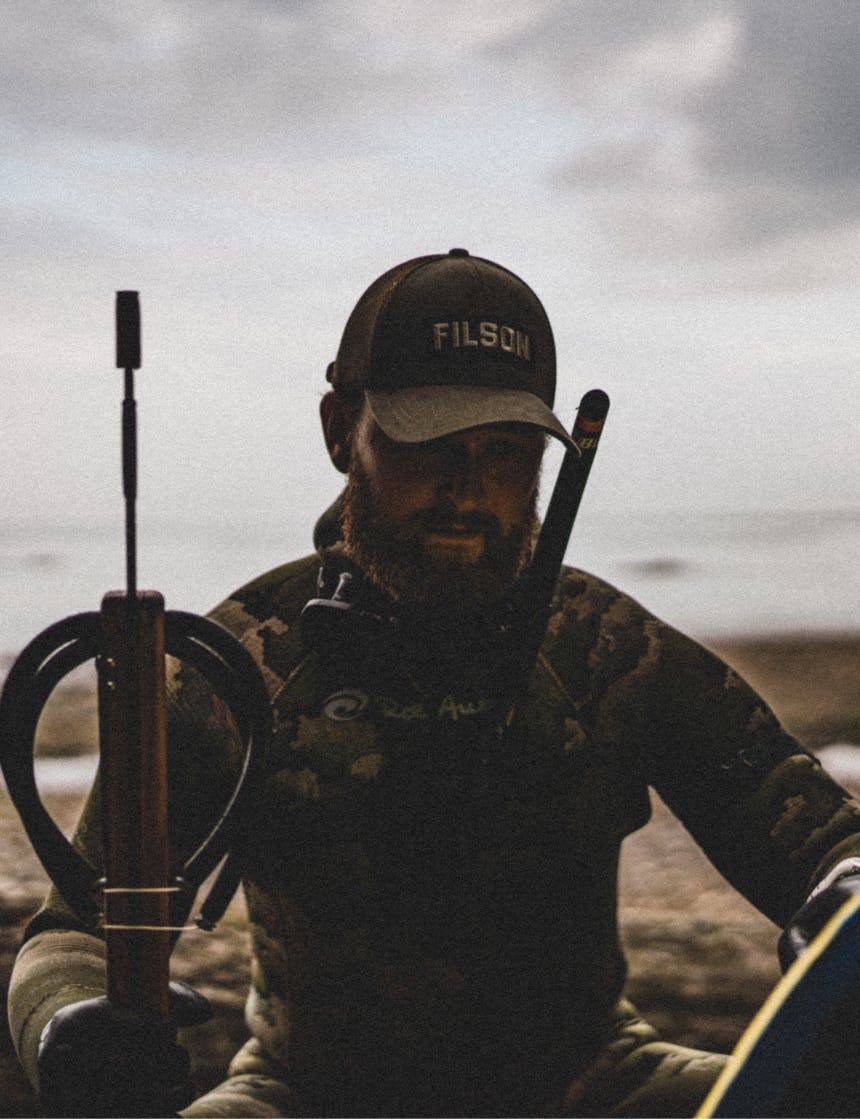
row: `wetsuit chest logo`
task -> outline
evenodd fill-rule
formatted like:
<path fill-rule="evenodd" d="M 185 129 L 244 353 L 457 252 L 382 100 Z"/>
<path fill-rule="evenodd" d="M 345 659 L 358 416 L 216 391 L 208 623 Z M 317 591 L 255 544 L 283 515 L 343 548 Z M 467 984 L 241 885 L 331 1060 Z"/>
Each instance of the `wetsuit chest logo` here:
<path fill-rule="evenodd" d="M 370 702 L 369 696 L 364 692 L 358 689 L 343 689 L 333 694 L 322 702 L 322 714 L 328 719 L 338 722 L 345 722 L 359 717 L 368 709 Z"/>
<path fill-rule="evenodd" d="M 425 703 L 420 700 L 405 702 L 386 696 L 376 696 L 372 699 L 366 692 L 356 688 L 343 688 L 323 700 L 320 710 L 323 716 L 331 721 L 344 722 L 356 719 L 370 712 L 372 707 L 382 718 L 403 721 L 426 720 L 431 717 L 453 721 L 486 714 L 491 708 L 486 696 L 462 699 L 449 694 L 434 703 L 429 712 Z"/>

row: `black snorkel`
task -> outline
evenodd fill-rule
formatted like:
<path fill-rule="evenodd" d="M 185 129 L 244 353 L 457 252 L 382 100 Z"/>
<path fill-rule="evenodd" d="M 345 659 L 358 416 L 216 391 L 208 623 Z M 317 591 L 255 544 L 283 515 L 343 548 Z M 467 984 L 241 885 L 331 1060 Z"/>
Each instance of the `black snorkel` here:
<path fill-rule="evenodd" d="M 512 644 L 512 660 L 504 698 L 499 701 L 495 728 L 497 737 L 503 738 L 524 695 L 544 638 L 551 609 L 552 598 L 609 408 L 609 397 L 602 389 L 591 389 L 581 399 L 571 437 L 578 450 L 568 449 L 562 462 L 530 563 L 520 578 L 519 639 Z"/>

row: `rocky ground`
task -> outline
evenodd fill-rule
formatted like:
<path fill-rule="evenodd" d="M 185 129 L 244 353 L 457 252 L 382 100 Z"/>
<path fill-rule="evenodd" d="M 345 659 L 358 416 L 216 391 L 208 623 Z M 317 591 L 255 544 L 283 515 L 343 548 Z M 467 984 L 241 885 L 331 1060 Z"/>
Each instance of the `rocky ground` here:
<path fill-rule="evenodd" d="M 659 801 L 655 800 L 654 817 L 647 827 L 626 841 L 621 870 L 621 922 L 630 962 L 629 993 L 648 1019 L 675 1042 L 728 1051 L 779 976 L 774 954 L 776 928 L 727 886 Z M 794 733 L 815 750 L 836 742 L 860 745 L 860 639 L 783 642 L 730 643 L 717 650 L 759 689 Z M 197 1083 L 202 1091 L 218 1081 L 229 1058 L 245 1037 L 241 1008 L 248 978 L 247 940 L 241 903 L 235 901 L 222 925 L 213 934 L 191 933 L 181 940 L 174 954 L 173 975 L 196 985 L 213 1002 L 214 1021 L 189 1031 L 185 1040 L 192 1053 Z M 46 880 L 4 792 L 0 796 L 0 978 L 4 990 L 23 926 L 45 892 Z M 95 707 L 87 684 L 76 684 L 53 698 L 40 727 L 40 753 L 75 753 L 92 748 L 95 737 Z M 14 1055 L 4 1021 L 0 1025 L 0 1117 L 37 1115 L 34 1100 Z M 45 800 L 61 827 L 71 828 L 80 806 L 80 794 L 45 793 Z"/>

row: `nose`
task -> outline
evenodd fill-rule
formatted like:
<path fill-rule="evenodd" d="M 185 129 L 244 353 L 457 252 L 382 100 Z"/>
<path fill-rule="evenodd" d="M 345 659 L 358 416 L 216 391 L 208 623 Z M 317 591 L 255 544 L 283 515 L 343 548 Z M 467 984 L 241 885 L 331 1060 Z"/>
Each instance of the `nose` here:
<path fill-rule="evenodd" d="M 474 442 L 466 438 L 452 444 L 446 457 L 445 469 L 442 482 L 442 491 L 454 503 L 458 510 L 470 511 L 478 508 L 485 495 L 483 472 L 483 463 L 479 448 Z"/>

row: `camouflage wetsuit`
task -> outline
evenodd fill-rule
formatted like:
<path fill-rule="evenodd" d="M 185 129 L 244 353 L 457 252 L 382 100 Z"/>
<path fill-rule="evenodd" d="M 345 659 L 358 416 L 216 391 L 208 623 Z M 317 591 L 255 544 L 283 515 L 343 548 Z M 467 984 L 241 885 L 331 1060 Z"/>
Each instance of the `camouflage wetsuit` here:
<path fill-rule="evenodd" d="M 323 651 L 309 648 L 297 616 L 316 591 L 318 556 L 273 571 L 240 590 L 212 613 L 244 641 L 264 668 L 276 714 L 275 755 L 265 797 L 257 814 L 245 887 L 253 935 L 252 987 L 246 1012 L 253 1037 L 233 1061 L 228 1082 L 188 1109 L 194 1115 L 690 1114 L 719 1070 L 722 1059 L 663 1044 L 621 999 L 626 970 L 616 928 L 616 867 L 621 840 L 649 819 L 648 785 L 657 789 L 730 881 L 776 922 L 785 922 L 833 863 L 860 850 L 860 811 L 782 728 L 760 699 L 724 664 L 605 583 L 583 572 L 566 569 L 529 691 L 514 732 L 501 750 L 479 733 L 500 660 L 482 633 L 460 632 L 446 652 L 423 631 L 363 640 L 360 626 Z M 101 982 L 100 948 L 53 895 L 32 924 L 16 968 L 10 1004 L 13 1037 L 32 1076 L 39 1030 L 59 1005 L 92 995 Z M 176 845 L 185 850 L 206 827 L 231 781 L 238 754 L 224 716 L 189 669 L 172 681 L 171 729 L 173 828 Z M 77 839 L 92 855 L 98 830 L 90 812 Z"/>

